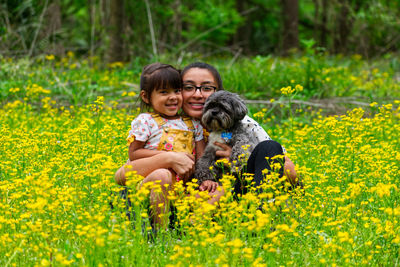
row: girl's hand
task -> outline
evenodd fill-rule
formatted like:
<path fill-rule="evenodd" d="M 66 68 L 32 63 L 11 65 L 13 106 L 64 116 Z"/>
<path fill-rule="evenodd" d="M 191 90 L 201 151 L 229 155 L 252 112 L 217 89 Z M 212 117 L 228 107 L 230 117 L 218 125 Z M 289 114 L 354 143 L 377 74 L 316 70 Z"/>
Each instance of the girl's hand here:
<path fill-rule="evenodd" d="M 202 191 L 206 191 L 206 190 L 210 192 L 211 193 L 215 192 L 216 188 L 217 190 L 218 184 L 218 183 L 214 181 L 208 180 L 205 181 L 204 180 L 200 186 L 199 185 L 199 190 Z"/>
<path fill-rule="evenodd" d="M 168 157 L 169 162 L 170 160 L 170 166 L 175 172 L 178 175 L 184 180 L 187 180 L 192 174 L 194 170 L 195 164 L 195 160 L 193 155 L 183 152 L 167 152 L 169 153 L 165 153 Z"/>
<path fill-rule="evenodd" d="M 232 151 L 232 148 L 228 145 L 224 143 L 214 142 L 215 145 L 223 149 L 224 150 L 220 150 L 216 151 L 216 156 L 220 158 L 226 158 L 229 162 Z"/>

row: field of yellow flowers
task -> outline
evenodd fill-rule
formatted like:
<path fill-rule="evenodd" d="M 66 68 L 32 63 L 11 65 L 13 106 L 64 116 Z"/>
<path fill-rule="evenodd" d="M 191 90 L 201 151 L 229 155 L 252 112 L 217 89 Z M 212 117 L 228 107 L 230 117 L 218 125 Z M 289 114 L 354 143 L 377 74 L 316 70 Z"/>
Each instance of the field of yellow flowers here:
<path fill-rule="evenodd" d="M 34 63 L 22 60 L 1 59 L 0 80 L 0 154 L 2 161 L 0 168 L 0 266 L 147 266 L 254 266 L 323 265 L 337 266 L 358 265 L 383 265 L 398 266 L 400 262 L 400 208 L 399 204 L 400 158 L 400 102 L 397 98 L 399 84 L 396 80 L 396 62 L 381 70 L 371 68 L 359 58 L 346 65 L 332 67 L 327 60 L 320 71 L 313 65 L 312 79 L 295 86 L 303 76 L 301 64 L 309 63 L 310 59 L 300 59 L 298 66 L 285 61 L 279 62 L 278 68 L 289 67 L 293 69 L 276 70 L 271 77 L 265 76 L 265 85 L 276 80 L 274 93 L 267 96 L 288 99 L 288 107 L 278 103 L 274 108 L 288 114 L 278 126 L 272 118 L 277 114 L 265 109 L 255 111 L 254 116 L 274 139 L 282 143 L 295 165 L 305 187 L 290 190 L 284 179 L 273 173 L 267 174 L 262 194 L 251 191 L 235 200 L 230 191 L 233 177 L 225 175 L 221 181 L 227 193 L 217 206 L 207 205 L 207 195 L 198 200 L 195 185 L 189 183 L 186 189 L 179 183 L 175 184 L 174 193 L 168 197 L 173 201 L 176 217 L 168 230 L 154 231 L 150 224 L 148 197 L 150 188 L 146 186 L 137 191 L 136 186 L 141 177 L 134 174 L 128 178 L 131 206 L 127 209 L 127 201 L 120 197 L 122 188 L 114 183 L 114 173 L 127 159 L 126 138 L 131 120 L 140 112 L 136 108 L 119 103 L 114 100 L 131 101 L 135 93 L 131 88 L 139 74 L 139 69 L 128 70 L 117 64 L 100 71 L 70 53 L 59 61 L 48 55 Z M 309 116 L 307 112 L 291 109 L 291 100 L 306 93 L 311 95 L 311 82 L 326 93 L 336 88 L 335 94 L 345 96 L 348 88 L 364 97 L 392 96 L 393 101 L 379 104 L 373 101 L 367 109 L 353 108 L 346 115 L 326 116 L 319 113 Z M 257 58 L 246 63 L 254 67 L 253 75 L 260 69 L 253 62 L 276 66 L 273 58 Z M 237 84 L 243 75 L 232 67 L 227 84 Z M 294 73 L 295 79 L 288 81 L 284 73 Z M 161 191 L 160 185 L 150 185 Z"/>
<path fill-rule="evenodd" d="M 303 179 L 304 189 L 289 191 L 281 188 L 282 181 L 271 173 L 262 194 L 249 193 L 234 200 L 229 192 L 216 208 L 193 198 L 194 186 L 189 185 L 190 194 L 184 193 L 181 184 L 176 185 L 176 194 L 172 196 L 177 212 L 175 228 L 152 235 L 145 198 L 149 188 L 138 191 L 132 190 L 131 221 L 127 220 L 124 201 L 118 197 L 119 187 L 114 184 L 113 173 L 127 159 L 126 137 L 130 122 L 138 110 L 116 109 L 103 103 L 104 99 L 100 97 L 91 105 L 76 107 L 72 106 L 55 108 L 56 102 L 45 96 L 38 107 L 19 100 L 7 103 L 0 110 L 0 142 L 2 163 L 0 169 L 0 266 L 89 266 L 130 265 L 225 266 L 336 265 L 399 265 L 400 242 L 399 169 L 400 163 L 400 101 L 380 106 L 373 102 L 374 112 L 366 116 L 363 109 L 357 108 L 342 116 L 318 117 L 310 124 L 281 125 L 269 132 L 284 144 Z M 222 181 L 228 193 L 232 178 L 226 175 Z M 133 174 L 131 181 L 141 179 Z M 257 209 L 262 202 L 263 209 Z M 114 209 L 109 208 L 112 201 Z"/>

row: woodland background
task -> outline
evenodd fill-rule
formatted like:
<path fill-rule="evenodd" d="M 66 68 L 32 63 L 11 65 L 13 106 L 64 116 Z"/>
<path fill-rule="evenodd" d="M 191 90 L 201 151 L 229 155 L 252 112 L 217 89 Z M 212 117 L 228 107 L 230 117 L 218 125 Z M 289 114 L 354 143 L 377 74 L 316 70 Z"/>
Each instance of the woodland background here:
<path fill-rule="evenodd" d="M 400 266 L 400 169 L 400 0 L 243 0 L 0 0 L 0 172 L 0 266 L 281 266 Z M 234 196 L 230 193 L 235 177 L 226 174 L 221 181 L 226 193 L 216 208 L 196 198 L 195 183 L 184 190 L 182 183 L 175 183 L 173 199 L 178 212 L 175 228 L 154 233 L 150 224 L 147 186 L 134 190 L 143 177 L 134 174 L 128 181 L 131 186 L 131 220 L 127 220 L 127 203 L 120 196 L 121 187 L 114 182 L 114 172 L 127 161 L 126 137 L 132 120 L 138 113 L 139 77 L 143 66 L 156 61 L 169 63 L 179 68 L 198 60 L 210 63 L 221 73 L 225 89 L 239 94 L 245 99 L 250 115 L 277 141 L 285 147 L 305 187 L 293 189 L 274 173 L 267 174 L 261 194 L 252 187 L 247 194 Z"/>
<path fill-rule="evenodd" d="M 34 56 L 42 54 L 52 54 L 63 57 L 68 50 L 82 56 L 100 56 L 105 62 L 132 61 L 142 58 L 159 60 L 160 55 L 169 55 L 179 59 L 195 55 L 210 56 L 222 55 L 226 56 L 287 55 L 313 46 L 321 52 L 332 54 L 361 54 L 364 58 L 379 57 L 391 52 L 397 52 L 400 47 L 400 1 L 396 0 L 264 0 L 205 0 L 201 1 L 183 0 L 145 0 L 141 1 L 125 0 L 1 0 L 0 4 L 0 54 L 9 57 Z"/>

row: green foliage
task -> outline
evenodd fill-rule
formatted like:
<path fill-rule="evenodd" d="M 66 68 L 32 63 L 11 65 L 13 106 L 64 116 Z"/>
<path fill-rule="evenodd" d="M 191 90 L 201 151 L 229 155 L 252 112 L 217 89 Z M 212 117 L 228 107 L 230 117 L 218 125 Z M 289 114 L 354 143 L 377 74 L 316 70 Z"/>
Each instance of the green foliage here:
<path fill-rule="evenodd" d="M 305 90 L 297 97 L 306 99 L 310 98 L 345 97 L 353 96 L 363 98 L 367 98 L 371 101 L 376 98 L 393 97 L 399 97 L 399 83 L 395 75 L 396 71 L 386 60 L 377 60 L 370 62 L 363 60 L 360 55 L 356 55 L 351 58 L 345 58 L 338 56 L 329 56 L 319 53 L 310 52 L 311 54 L 299 57 L 286 58 L 266 57 L 258 56 L 254 58 L 247 58 L 238 60 L 232 67 L 227 67 L 226 61 L 217 61 L 213 62 L 221 72 L 224 82 L 225 89 L 241 93 L 248 99 L 266 99 L 279 96 L 281 87 L 292 86 L 299 84 L 303 86 Z"/>
<path fill-rule="evenodd" d="M 208 0 L 199 2 L 199 1 L 194 2 L 189 6 L 182 6 L 182 13 L 183 15 L 182 20 L 189 26 L 181 33 L 189 42 L 194 39 L 204 41 L 211 40 L 218 45 L 224 45 L 235 32 L 242 19 L 235 8 L 235 1 L 231 0 L 229 1 Z"/>
<path fill-rule="evenodd" d="M 351 58 L 346 58 L 339 56 L 330 56 L 317 52 L 311 47 L 313 43 L 309 42 L 308 54 L 303 56 L 296 56 L 289 58 L 268 57 L 259 56 L 252 58 L 242 58 L 232 63 L 230 59 L 216 59 L 207 62 L 216 67 L 220 72 L 226 89 L 240 94 L 249 99 L 276 99 L 281 97 L 281 88 L 289 86 L 295 87 L 298 83 L 305 89 L 296 95 L 297 99 L 344 97 L 354 97 L 370 102 L 400 97 L 400 83 L 398 79 L 400 68 L 398 58 L 388 55 L 392 60 L 382 60 L 366 61 L 359 55 L 355 55 Z M 124 91 L 138 91 L 139 78 L 142 67 L 151 62 L 139 58 L 128 64 L 117 63 L 105 68 L 99 68 L 101 64 L 99 58 L 83 59 L 76 58 L 72 52 L 66 57 L 56 58 L 52 55 L 31 60 L 26 59 L 14 60 L 4 58 L 0 59 L 2 67 L 0 71 L 0 100 L 3 104 L 9 101 L 26 97 L 26 88 L 35 84 L 50 90 L 49 95 L 57 98 L 59 104 L 87 104 L 99 95 L 105 96 L 110 100 L 118 100 Z M 186 59 L 181 65 L 176 66 L 181 68 L 195 60 Z M 164 62 L 170 62 L 169 57 L 165 55 Z M 11 88 L 20 88 L 18 92 L 12 92 Z"/>
<path fill-rule="evenodd" d="M 353 41 L 362 44 L 358 48 L 360 52 L 371 51 L 379 51 L 380 53 L 389 51 L 394 49 L 398 49 L 400 26 L 399 19 L 400 1 L 365 1 L 362 9 L 354 14 L 355 20 L 353 27 L 354 31 Z M 364 48 L 364 51 L 360 50 Z"/>
<path fill-rule="evenodd" d="M 122 68 L 123 64 L 117 64 L 111 65 L 109 69 L 99 69 L 96 67 L 91 67 L 91 64 L 99 64 L 98 59 L 92 57 L 92 62 L 85 60 L 79 60 L 75 58 L 73 53 L 69 53 L 69 56 L 62 58 L 58 61 L 54 62 L 54 55 L 39 58 L 35 61 L 24 59 L 14 62 L 10 59 L 1 61 L 3 67 L 0 71 L 1 87 L 0 93 L 3 103 L 11 101 L 9 93 L 13 91 L 13 99 L 26 100 L 32 95 L 36 98 L 29 100 L 35 102 L 39 99 L 48 96 L 55 98 L 60 105 L 79 105 L 86 104 L 94 100 L 98 95 L 107 96 L 118 99 L 124 91 L 128 90 L 134 83 L 138 81 L 142 64 L 129 68 Z M 48 92 L 28 93 L 36 86 L 46 90 L 51 90 Z"/>
<path fill-rule="evenodd" d="M 230 54 L 238 52 L 247 55 L 264 55 L 281 52 L 285 30 L 282 26 L 282 1 L 272 0 L 234 1 L 208 0 L 202 1 L 176 0 L 151 0 L 149 4 L 152 27 L 150 26 L 148 13 L 144 1 L 124 1 L 124 5 L 120 7 L 123 12 L 123 51 L 126 59 L 132 60 L 138 56 L 150 59 L 156 59 L 164 53 L 178 54 L 178 58 L 190 52 L 213 54 Z M 111 0 L 97 1 L 69 0 L 48 1 L 40 0 L 28 0 L 14 1 L 8 0 L 0 3 L 2 14 L 0 18 L 0 48 L 4 54 L 13 56 L 47 54 L 52 53 L 63 56 L 68 49 L 84 55 L 95 55 L 104 56 L 108 48 L 111 16 L 109 5 Z M 294 23 L 298 24 L 300 41 L 314 39 L 317 47 L 323 46 L 325 50 L 331 53 L 359 53 L 366 57 L 382 55 L 399 49 L 400 9 L 398 1 L 371 0 L 365 1 L 306 1 L 299 1 L 299 21 Z M 154 28 L 155 42 L 158 55 L 154 55 L 150 33 L 150 27 Z M 344 6 L 348 12 L 342 17 Z"/>

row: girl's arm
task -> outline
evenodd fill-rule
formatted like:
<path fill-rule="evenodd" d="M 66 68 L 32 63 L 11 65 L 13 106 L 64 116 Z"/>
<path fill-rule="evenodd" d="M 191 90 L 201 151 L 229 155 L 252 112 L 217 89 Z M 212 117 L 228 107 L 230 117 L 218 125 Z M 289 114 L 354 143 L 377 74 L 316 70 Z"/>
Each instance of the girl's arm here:
<path fill-rule="evenodd" d="M 196 159 L 196 161 L 203 155 L 206 144 L 205 145 L 205 140 L 203 139 L 199 141 L 196 141 L 195 143 Z"/>
<path fill-rule="evenodd" d="M 145 142 L 144 142 L 136 140 L 132 142 L 129 147 L 129 153 L 128 151 L 130 161 L 136 160 L 138 159 L 151 157 L 158 154 L 163 153 L 165 152 L 163 151 L 154 150 L 146 149 L 144 148 Z"/>
<path fill-rule="evenodd" d="M 150 157 L 138 159 L 127 163 L 118 170 L 115 175 L 115 182 L 121 185 L 125 185 L 126 179 L 126 173 L 130 171 L 136 171 L 137 174 L 145 177 L 155 170 L 164 168 L 167 169 L 172 169 L 181 177 L 190 176 L 194 169 L 194 164 L 195 164 L 193 155 L 187 153 L 181 152 L 170 152 L 166 153 L 161 153 Z"/>
<path fill-rule="evenodd" d="M 215 142 L 214 144 L 222 149 L 223 150 L 217 150 L 216 152 L 216 156 L 222 159 L 222 158 L 226 158 L 229 162 L 232 151 L 232 147 L 224 143 Z"/>

